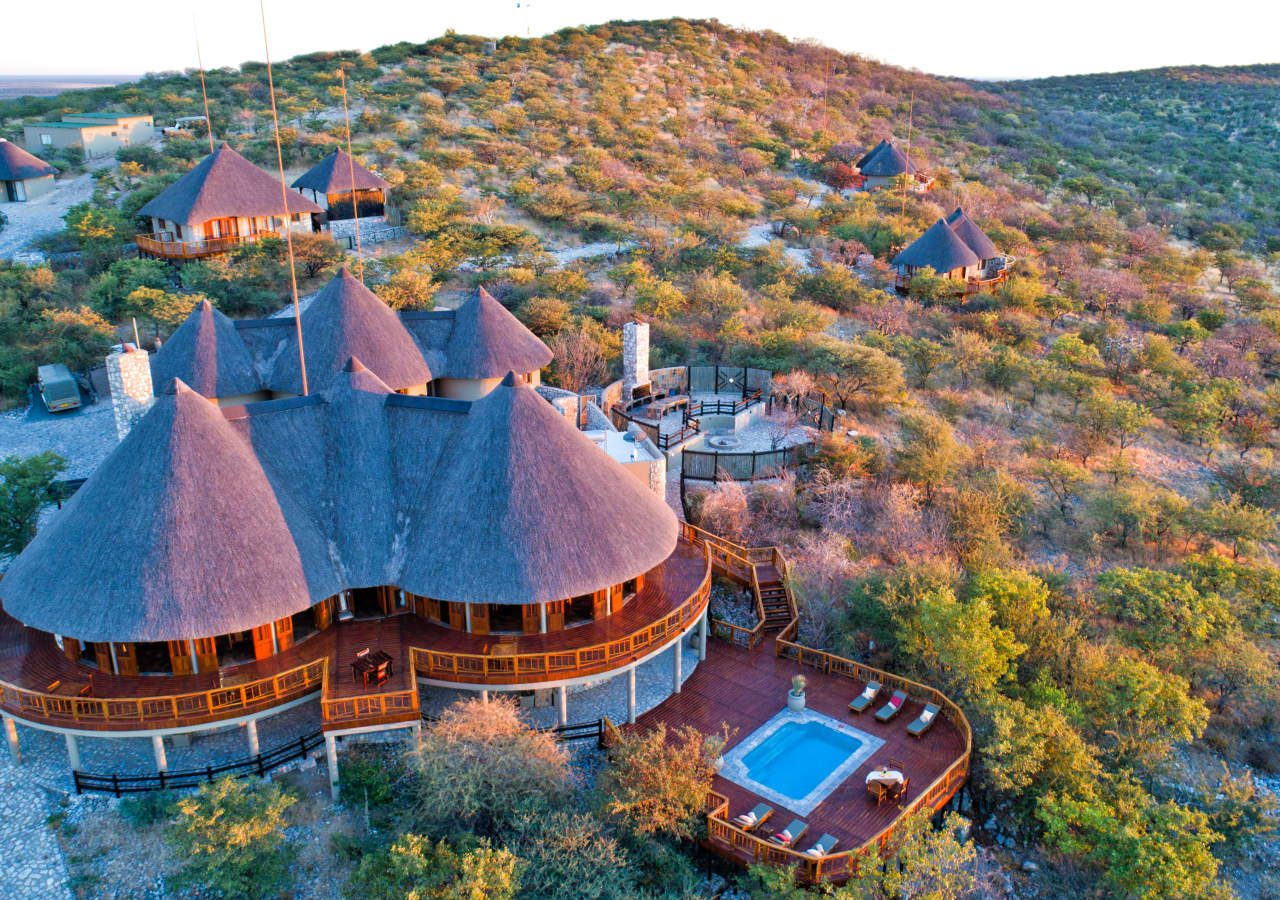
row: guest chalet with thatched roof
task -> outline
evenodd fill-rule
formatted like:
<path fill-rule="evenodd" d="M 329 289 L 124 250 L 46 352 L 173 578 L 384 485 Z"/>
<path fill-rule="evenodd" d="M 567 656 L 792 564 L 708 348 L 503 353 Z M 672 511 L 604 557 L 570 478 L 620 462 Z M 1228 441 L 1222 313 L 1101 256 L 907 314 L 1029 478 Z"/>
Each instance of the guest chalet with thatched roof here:
<path fill-rule="evenodd" d="M 958 282 L 958 292 L 967 293 L 999 283 L 1006 278 L 1013 260 L 1001 254 L 989 237 L 961 208 L 957 208 L 949 217 L 940 219 L 893 258 L 892 265 L 897 270 L 899 287 L 905 287 L 916 274 L 930 268 L 935 274 Z"/>
<path fill-rule="evenodd" d="M 325 209 L 330 221 L 353 218 L 353 206 L 362 219 L 384 215 L 389 182 L 368 169 L 341 149 L 336 149 L 293 182 L 292 187 L 309 195 L 315 203 Z"/>

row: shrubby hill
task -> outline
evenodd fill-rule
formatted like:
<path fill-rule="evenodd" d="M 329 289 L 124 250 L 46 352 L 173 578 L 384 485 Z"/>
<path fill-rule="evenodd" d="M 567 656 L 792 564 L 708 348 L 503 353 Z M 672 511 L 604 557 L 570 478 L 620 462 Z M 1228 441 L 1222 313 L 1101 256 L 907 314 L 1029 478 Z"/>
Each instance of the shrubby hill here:
<path fill-rule="evenodd" d="M 655 364 L 720 361 L 773 368 L 780 393 L 822 395 L 844 414 L 803 470 L 750 490 L 726 483 L 695 497 L 692 512 L 706 527 L 750 544 L 785 544 L 797 570 L 804 640 L 940 686 L 963 704 L 976 732 L 971 814 L 986 857 L 1011 865 L 1034 855 L 1040 895 L 1195 897 L 1274 894 L 1275 807 L 1280 596 L 1276 518 L 1280 505 L 1280 322 L 1275 239 L 1275 69 L 1179 70 L 995 85 L 946 80 L 708 21 L 616 23 L 497 43 L 451 34 L 429 42 L 300 57 L 277 66 L 287 164 L 296 172 L 342 140 L 338 66 L 351 84 L 355 153 L 391 180 L 412 238 L 369 261 L 369 282 L 393 306 L 429 306 L 483 283 L 554 348 L 549 381 L 580 390 L 609 381 L 618 368 L 618 325 L 636 315 L 651 321 Z M 202 140 L 170 140 L 163 149 L 131 148 L 48 247 L 80 253 L 70 269 L 0 265 L 0 392 L 16 399 L 44 355 L 89 360 L 130 316 L 164 335 L 203 294 L 234 315 L 282 306 L 289 284 L 278 244 L 268 240 L 174 273 L 158 262 L 119 258 L 141 205 L 207 152 Z M 897 250 L 960 205 L 1015 264 L 1007 282 L 962 299 L 926 270 L 896 294 L 888 263 Z M 162 118 L 200 111 L 199 82 L 176 72 L 113 88 L 0 104 L 0 129 L 12 136 L 22 119 L 76 109 L 142 108 Z M 275 163 L 262 65 L 208 72 L 214 131 L 253 159 Z M 860 152 L 891 135 L 936 179 L 931 192 L 845 193 Z M 962 896 L 979 878 L 972 865 L 925 860 L 933 896 Z M 325 242 L 299 242 L 306 275 L 323 280 L 342 256 Z M 545 250 L 601 239 L 622 244 L 615 254 L 564 264 Z M 755 872 L 758 895 L 780 896 L 777 880 Z"/>

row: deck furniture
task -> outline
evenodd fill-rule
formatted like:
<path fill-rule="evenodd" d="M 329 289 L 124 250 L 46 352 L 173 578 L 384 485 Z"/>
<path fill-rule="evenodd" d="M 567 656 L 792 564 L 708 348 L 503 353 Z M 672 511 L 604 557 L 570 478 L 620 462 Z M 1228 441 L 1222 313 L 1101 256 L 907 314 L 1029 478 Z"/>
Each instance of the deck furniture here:
<path fill-rule="evenodd" d="M 748 831 L 754 830 L 761 826 L 774 812 L 773 808 L 764 802 L 758 804 L 749 811 L 736 817 L 732 820 L 734 824 Z"/>
<path fill-rule="evenodd" d="M 355 658 L 352 662 L 353 680 L 359 680 L 363 686 L 367 687 L 370 681 L 379 686 L 385 683 L 390 678 L 393 659 L 383 650 L 373 651 L 369 648 L 365 648 L 357 653 Z"/>
<path fill-rule="evenodd" d="M 91 695 L 92 687 L 90 682 L 56 680 L 50 683 L 47 692 L 56 696 L 67 697 L 82 697 Z"/>
<path fill-rule="evenodd" d="M 883 723 L 890 721 L 900 713 L 908 698 L 907 692 L 900 690 L 895 690 L 887 703 L 875 715 L 876 720 Z"/>
<path fill-rule="evenodd" d="M 876 801 L 877 806 L 886 800 L 891 799 L 897 796 L 900 788 L 907 780 L 897 762 L 892 760 L 890 764 L 881 766 L 868 772 L 865 779 L 868 794 Z M 889 765 L 898 765 L 898 768 L 891 768 Z"/>
<path fill-rule="evenodd" d="M 824 833 L 813 845 L 804 851 L 806 855 L 817 857 L 824 856 L 830 854 L 838 843 L 838 839 L 834 836 L 828 833 Z"/>
<path fill-rule="evenodd" d="M 869 681 L 862 692 L 849 703 L 849 710 L 855 714 L 860 714 L 870 707 L 878 697 L 882 687 L 880 683 L 876 681 Z"/>
<path fill-rule="evenodd" d="M 795 844 L 808 831 L 808 824 L 799 818 L 792 820 L 785 828 L 771 835 L 768 841 L 784 847 L 789 847 Z"/>
<path fill-rule="evenodd" d="M 931 728 L 940 711 L 940 707 L 935 704 L 928 703 L 917 718 L 907 726 L 907 732 L 912 736 L 918 738 Z"/>

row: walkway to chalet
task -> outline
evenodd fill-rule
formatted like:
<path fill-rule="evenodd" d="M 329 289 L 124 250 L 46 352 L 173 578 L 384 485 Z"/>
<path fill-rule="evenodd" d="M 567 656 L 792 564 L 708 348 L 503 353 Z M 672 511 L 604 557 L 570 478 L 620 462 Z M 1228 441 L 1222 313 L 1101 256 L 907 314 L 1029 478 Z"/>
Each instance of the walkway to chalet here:
<path fill-rule="evenodd" d="M 821 672 L 775 655 L 775 638 L 771 636 L 751 651 L 719 640 L 711 641 L 708 657 L 685 683 L 682 691 L 638 718 L 636 728 L 649 728 L 665 722 L 669 732 L 687 723 L 706 733 L 717 733 L 726 722 L 733 731 L 727 749 L 732 748 L 784 708 L 792 676 L 801 673 L 807 678 L 807 707 L 882 739 L 886 742 L 806 817 L 773 803 L 772 825 L 780 828 L 796 817 L 808 822 L 809 831 L 798 847 L 802 850 L 825 832 L 840 839 L 836 852 L 852 849 L 876 836 L 900 815 L 899 804 L 886 802 L 878 807 L 865 790 L 866 773 L 891 758 L 900 762 L 911 783 L 902 804 L 914 799 L 964 753 L 964 737 L 955 724 L 940 715 L 932 729 L 919 739 L 908 736 L 905 728 L 919 713 L 923 705 L 910 700 L 895 720 L 883 725 L 873 715 L 888 696 L 886 691 L 872 710 L 855 717 L 846 706 L 865 684 Z M 713 789 L 730 799 L 730 816 L 747 811 L 763 799 L 727 779 L 717 775 Z"/>

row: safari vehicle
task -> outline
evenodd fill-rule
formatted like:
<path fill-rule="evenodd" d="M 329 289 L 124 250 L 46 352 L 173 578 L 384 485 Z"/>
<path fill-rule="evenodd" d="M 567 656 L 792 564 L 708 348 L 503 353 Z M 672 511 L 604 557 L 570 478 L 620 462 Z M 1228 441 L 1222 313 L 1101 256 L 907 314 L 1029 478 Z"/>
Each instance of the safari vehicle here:
<path fill-rule="evenodd" d="M 38 387 L 40 395 L 47 409 L 51 412 L 55 412 L 78 408 L 81 404 L 80 392 L 77 380 L 65 365 L 59 363 L 38 366 Z"/>

